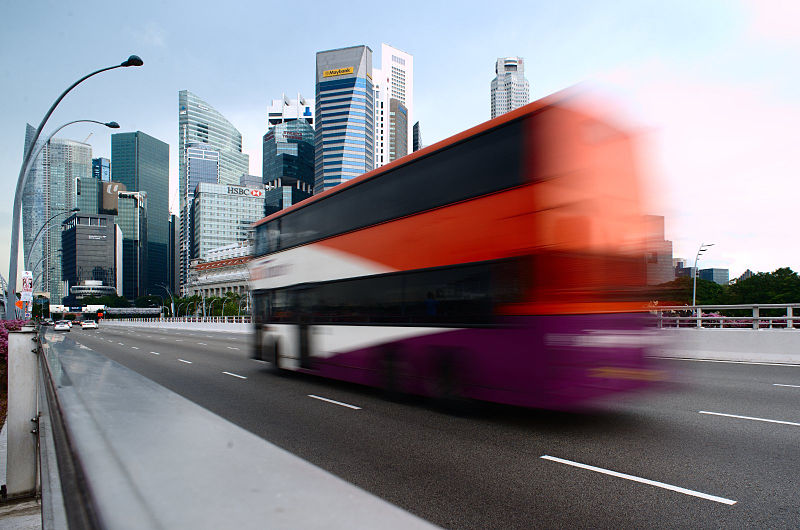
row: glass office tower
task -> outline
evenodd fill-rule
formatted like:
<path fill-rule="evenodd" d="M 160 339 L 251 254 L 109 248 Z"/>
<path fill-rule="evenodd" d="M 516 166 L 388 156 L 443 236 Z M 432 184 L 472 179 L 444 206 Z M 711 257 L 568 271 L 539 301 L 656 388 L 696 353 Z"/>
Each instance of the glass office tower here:
<path fill-rule="evenodd" d="M 60 303 L 68 294 L 68 287 L 63 280 L 62 269 L 62 243 L 60 225 L 65 217 L 54 219 L 43 231 L 35 247 L 32 247 L 33 240 L 46 221 L 59 212 L 67 212 L 77 205 L 77 187 L 79 180 L 91 180 L 91 146 L 84 143 L 65 139 L 53 138 L 33 164 L 23 194 L 23 242 L 24 256 L 32 269 L 38 265 L 34 276 L 35 290 L 49 292 L 51 302 Z M 36 130 L 29 125 L 26 132 L 26 146 L 30 142 Z M 20 269 L 25 266 L 22 262 Z"/>
<path fill-rule="evenodd" d="M 147 200 L 147 268 L 146 281 L 140 289 L 142 294 L 158 293 L 162 289 L 157 285 L 169 283 L 168 257 L 169 245 L 169 145 L 140 131 L 112 135 L 112 173 L 114 181 L 122 183 L 129 192 L 146 192 Z"/>
<path fill-rule="evenodd" d="M 120 191 L 118 198 L 118 213 L 116 217 L 116 222 L 122 232 L 123 237 L 122 296 L 132 301 L 141 296 L 148 294 L 145 287 L 148 283 L 148 253 L 148 221 L 148 197 L 145 191 L 140 192 Z M 167 264 L 163 263 L 161 268 L 165 270 Z"/>
<path fill-rule="evenodd" d="M 186 198 L 186 208 L 181 211 L 181 232 L 184 236 L 180 240 L 181 263 L 188 264 L 197 257 L 194 252 L 195 247 L 194 243 L 193 214 L 192 206 L 197 186 L 202 183 L 211 184 L 218 184 L 220 177 L 220 154 L 205 143 L 189 144 L 184 151 L 184 159 L 183 164 L 186 174 L 185 182 L 187 187 L 181 190 L 181 196 Z"/>
<path fill-rule="evenodd" d="M 251 238 L 253 223 L 265 216 L 265 201 L 263 189 L 210 183 L 200 183 L 196 189 L 193 200 L 193 239 L 193 259 L 208 260 L 208 252 L 213 249 L 246 241 Z"/>
<path fill-rule="evenodd" d="M 304 120 L 290 120 L 272 126 L 263 138 L 263 183 L 269 187 L 290 186 L 306 192 L 309 197 L 313 191 L 314 179 L 314 129 Z"/>
<path fill-rule="evenodd" d="M 187 278 L 190 254 L 192 246 L 188 220 L 184 214 L 192 205 L 189 195 L 189 186 L 187 181 L 188 161 L 186 150 L 194 144 L 204 144 L 219 153 L 218 183 L 238 185 L 241 176 L 249 173 L 249 157 L 242 152 L 242 140 L 240 132 L 220 113 L 196 95 L 183 89 L 179 94 L 179 144 L 178 148 L 179 164 L 180 211 L 182 216 L 180 248 L 181 254 L 180 275 L 181 289 Z"/>
<path fill-rule="evenodd" d="M 92 176 L 97 179 L 103 182 L 107 182 L 111 180 L 111 162 L 109 159 L 100 157 L 102 158 L 94 158 L 92 161 Z"/>
<path fill-rule="evenodd" d="M 372 81 L 372 49 L 362 45 L 320 52 L 316 56 L 315 170 L 314 193 L 318 193 L 374 169 L 374 91 Z"/>

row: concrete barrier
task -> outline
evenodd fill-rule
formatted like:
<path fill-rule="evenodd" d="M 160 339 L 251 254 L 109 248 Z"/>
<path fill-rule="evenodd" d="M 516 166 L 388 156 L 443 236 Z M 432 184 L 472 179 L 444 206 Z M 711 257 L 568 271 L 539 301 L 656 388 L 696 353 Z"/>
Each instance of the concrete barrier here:
<path fill-rule="evenodd" d="M 666 344 L 661 348 L 660 355 L 665 357 L 736 361 L 800 364 L 800 333 L 790 329 L 763 329 L 759 330 L 743 329 L 709 329 L 686 328 L 682 329 L 665 329 L 663 333 Z"/>
<path fill-rule="evenodd" d="M 105 320 L 101 322 L 100 326 L 105 327 L 123 327 L 157 329 L 177 329 L 192 330 L 209 331 L 233 333 L 249 333 L 253 332 L 253 325 L 249 323 L 212 323 L 190 322 L 127 322 L 111 320 Z"/>

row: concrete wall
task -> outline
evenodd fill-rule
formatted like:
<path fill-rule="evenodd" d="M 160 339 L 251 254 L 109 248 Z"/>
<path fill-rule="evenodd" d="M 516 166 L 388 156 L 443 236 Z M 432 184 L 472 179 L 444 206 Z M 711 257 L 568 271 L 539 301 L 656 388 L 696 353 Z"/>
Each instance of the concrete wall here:
<path fill-rule="evenodd" d="M 761 362 L 789 363 L 800 364 L 800 330 L 772 329 L 753 330 L 749 329 L 705 329 L 688 328 L 664 330 L 665 344 L 660 353 L 665 357 Z"/>

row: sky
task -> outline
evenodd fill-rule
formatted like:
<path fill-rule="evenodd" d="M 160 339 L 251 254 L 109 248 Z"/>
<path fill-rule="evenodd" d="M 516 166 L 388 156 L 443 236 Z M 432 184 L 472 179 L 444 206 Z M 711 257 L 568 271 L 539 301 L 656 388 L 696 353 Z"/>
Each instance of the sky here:
<path fill-rule="evenodd" d="M 22 158 L 26 122 L 36 126 L 60 91 L 86 73 L 138 54 L 146 63 L 140 68 L 117 69 L 91 78 L 69 94 L 50 119 L 43 135 L 69 120 L 119 121 L 122 132 L 140 130 L 170 144 L 171 208 L 177 211 L 177 91 L 188 88 L 227 117 L 243 134 L 243 150 L 250 155 L 250 174 L 261 175 L 261 138 L 267 129 L 266 110 L 270 100 L 297 93 L 314 96 L 315 52 L 365 43 L 375 51 L 374 64 L 378 65 L 382 41 L 414 55 L 415 119 L 420 121 L 425 146 L 448 137 L 490 118 L 489 89 L 497 57 L 523 56 L 533 100 L 578 84 L 599 89 L 613 100 L 620 120 L 637 131 L 639 160 L 645 183 L 648 213 L 666 216 L 666 238 L 674 242 L 673 256 L 693 259 L 700 243 L 715 243 L 699 266 L 729 268 L 733 279 L 746 269 L 767 272 L 786 265 L 800 272 L 796 208 L 800 165 L 796 128 L 800 120 L 800 3 L 792 0 L 732 1 L 504 2 L 501 7 L 485 2 L 403 2 L 293 3 L 260 1 L 220 3 L 207 1 L 71 2 L 7 2 L 0 23 L 0 187 L 8 192 L 0 203 L 0 273 L 7 274 L 13 192 Z M 91 143 L 94 157 L 110 157 L 110 129 L 78 124 L 58 136 Z"/>

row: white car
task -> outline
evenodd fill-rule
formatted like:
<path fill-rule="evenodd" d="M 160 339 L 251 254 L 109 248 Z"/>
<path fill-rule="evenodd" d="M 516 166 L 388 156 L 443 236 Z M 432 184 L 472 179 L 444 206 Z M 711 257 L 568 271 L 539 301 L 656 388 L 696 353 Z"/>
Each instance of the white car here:
<path fill-rule="evenodd" d="M 81 322 L 81 328 L 84 329 L 97 329 L 98 327 L 97 323 L 93 320 L 85 320 Z"/>
<path fill-rule="evenodd" d="M 70 326 L 68 321 L 62 320 L 61 321 L 57 321 L 54 326 L 54 331 L 67 331 L 67 332 L 71 331 Z"/>

